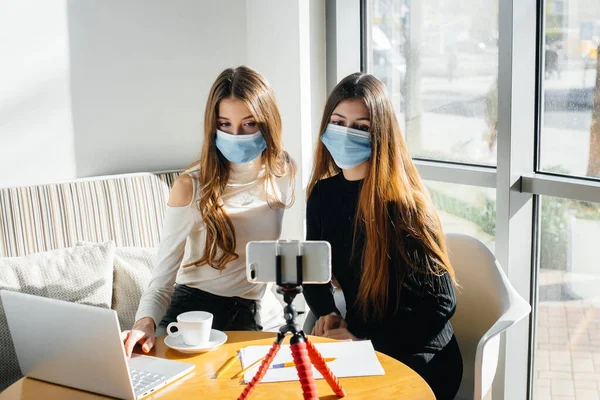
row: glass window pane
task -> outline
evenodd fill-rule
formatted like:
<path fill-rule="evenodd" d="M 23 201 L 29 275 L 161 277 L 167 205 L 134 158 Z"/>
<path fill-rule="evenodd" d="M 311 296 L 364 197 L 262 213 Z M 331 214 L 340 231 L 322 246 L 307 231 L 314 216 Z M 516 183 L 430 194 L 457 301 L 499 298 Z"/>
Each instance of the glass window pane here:
<path fill-rule="evenodd" d="M 496 191 L 493 189 L 431 181 L 424 181 L 442 222 L 444 232 L 448 233 L 453 232 L 466 234 L 474 237 L 486 244 L 494 253 L 495 247 L 496 205 L 495 199 Z"/>
<path fill-rule="evenodd" d="M 540 145 L 540 170 L 579 176 L 600 177 L 600 76 L 597 72 L 600 67 L 597 48 L 600 44 L 600 1 L 585 1 L 547 0 L 546 4 L 544 42 L 544 72 L 542 79 L 543 112 Z"/>
<path fill-rule="evenodd" d="M 544 196 L 541 200 L 541 218 L 540 268 L 538 277 L 537 340 L 535 346 L 534 399 L 549 399 L 558 394 L 575 399 L 599 398 L 600 364 L 600 275 L 598 246 L 600 235 L 600 204 Z"/>
<path fill-rule="evenodd" d="M 496 165 L 497 87 L 498 59 L 498 0 L 371 0 L 368 4 L 371 17 L 370 26 L 370 49 L 367 55 L 367 70 L 385 83 L 391 96 L 410 150 L 415 157 L 490 165 Z"/>

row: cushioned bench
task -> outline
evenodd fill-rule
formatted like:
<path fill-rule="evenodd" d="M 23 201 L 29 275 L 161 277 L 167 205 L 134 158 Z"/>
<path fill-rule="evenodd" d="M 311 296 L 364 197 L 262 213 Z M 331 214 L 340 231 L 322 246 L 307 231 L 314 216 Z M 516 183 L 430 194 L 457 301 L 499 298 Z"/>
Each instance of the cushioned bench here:
<path fill-rule="evenodd" d="M 16 290 L 38 295 L 112 308 L 117 311 L 122 329 L 129 329 L 133 323 L 140 296 L 149 281 L 171 186 L 181 172 L 171 171 L 156 173 L 138 173 L 81 179 L 60 183 L 14 188 L 0 188 L 0 289 Z M 4 313 L 0 303 L 0 391 L 21 377 Z M 267 291 L 262 322 L 265 329 L 274 330 L 284 323 L 280 305 L 272 291 Z"/>

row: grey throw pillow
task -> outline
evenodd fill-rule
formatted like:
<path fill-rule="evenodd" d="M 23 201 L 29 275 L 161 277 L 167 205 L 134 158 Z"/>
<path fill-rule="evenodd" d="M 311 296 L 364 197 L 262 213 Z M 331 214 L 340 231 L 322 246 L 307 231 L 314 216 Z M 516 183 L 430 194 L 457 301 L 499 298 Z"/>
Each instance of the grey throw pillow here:
<path fill-rule="evenodd" d="M 117 311 L 121 330 L 127 330 L 131 328 L 135 322 L 135 317 L 139 304 L 140 299 L 143 293 L 149 285 L 152 271 L 156 262 L 156 248 L 118 247 L 115 252 L 114 263 L 114 268 L 113 297 L 112 308 Z"/>
<path fill-rule="evenodd" d="M 0 258 L 0 289 L 4 289 L 61 300 L 92 305 L 107 308 L 111 308 L 113 283 L 113 260 L 115 247 L 111 241 L 107 243 L 91 244 L 33 254 L 28 256 L 8 258 Z M 21 377 L 21 372 L 14 349 L 3 307 L 0 300 L 0 361 L 0 392 Z"/>

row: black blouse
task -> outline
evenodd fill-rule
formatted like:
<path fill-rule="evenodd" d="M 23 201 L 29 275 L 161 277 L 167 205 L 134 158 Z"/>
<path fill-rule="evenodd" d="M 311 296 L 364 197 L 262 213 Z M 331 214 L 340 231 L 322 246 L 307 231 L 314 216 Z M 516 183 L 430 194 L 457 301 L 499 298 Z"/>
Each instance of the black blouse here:
<path fill-rule="evenodd" d="M 427 276 L 410 271 L 399 254 L 391 254 L 391 262 L 396 264 L 390 270 L 390 279 L 388 308 L 380 320 L 371 317 L 363 318 L 356 303 L 360 285 L 362 256 L 365 239 L 360 229 L 354 243 L 355 218 L 362 181 L 347 181 L 341 173 L 333 177 L 319 181 L 311 193 L 307 206 L 307 240 L 326 240 L 332 245 L 332 272 L 342 288 L 347 307 L 346 321 L 350 332 L 357 337 L 371 339 L 375 349 L 404 362 L 423 375 L 427 375 L 428 371 L 420 371 L 441 351 L 452 341 L 456 348 L 455 355 L 449 362 L 456 365 L 462 375 L 462 362 L 449 320 L 454 313 L 456 302 L 453 284 L 448 274 L 437 276 Z M 334 312 L 339 312 L 336 308 L 331 284 L 323 285 L 304 285 L 304 296 L 311 310 L 319 317 Z M 406 239 L 404 245 L 408 250 L 419 244 Z M 396 283 L 398 278 L 403 281 L 399 291 Z"/>

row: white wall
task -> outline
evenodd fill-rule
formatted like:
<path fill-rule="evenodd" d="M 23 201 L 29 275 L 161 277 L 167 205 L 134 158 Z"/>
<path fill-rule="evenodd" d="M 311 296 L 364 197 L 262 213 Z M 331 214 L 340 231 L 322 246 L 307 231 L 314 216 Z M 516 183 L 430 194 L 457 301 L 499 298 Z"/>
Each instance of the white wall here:
<path fill-rule="evenodd" d="M 304 239 L 305 203 L 306 205 L 305 190 L 311 168 L 314 143 L 326 97 L 325 40 L 325 0 L 247 0 L 247 27 L 248 65 L 256 69 L 266 77 L 274 88 L 283 122 L 283 139 L 285 148 L 298 165 L 298 174 L 296 178 L 296 200 L 294 206 L 286 211 L 283 222 L 282 239 Z M 298 310 L 306 310 L 306 305 L 301 294 L 294 302 Z M 305 314 L 298 318 L 298 323 L 303 324 Z"/>
<path fill-rule="evenodd" d="M 28 0 L 2 2 L 0 17 L 0 186 L 9 186 L 76 177 L 74 140 L 73 136 L 69 82 L 69 54 L 67 24 L 66 1 L 43 2 Z"/>
<path fill-rule="evenodd" d="M 245 2 L 238 0 L 203 1 L 189 0 L 128 0 L 124 1 L 68 0 L 48 3 L 33 1 L 10 2 L 1 9 L 0 21 L 0 187 L 50 182 L 80 177 L 138 171 L 152 171 L 184 167 L 198 157 L 201 146 L 203 111 L 208 89 L 221 70 L 246 63 L 246 21 Z"/>
<path fill-rule="evenodd" d="M 71 48 L 71 82 L 76 156 L 78 177 L 129 171 L 159 170 L 181 168 L 199 156 L 202 143 L 204 107 L 207 93 L 218 74 L 225 68 L 242 64 L 246 61 L 246 46 L 242 39 L 246 31 L 246 20 L 244 4 L 238 0 L 218 1 L 179 0 L 166 2 L 162 0 L 96 1 L 70 0 L 69 5 L 69 25 Z"/>
<path fill-rule="evenodd" d="M 296 201 L 294 207 L 286 212 L 284 219 L 282 238 L 291 239 L 304 239 L 305 189 L 312 161 L 313 138 L 320 116 L 314 109 L 321 111 L 325 100 L 325 0 L 306 1 L 302 0 L 247 0 L 247 21 L 248 65 L 265 75 L 275 90 L 277 101 L 283 120 L 283 136 L 284 146 L 299 166 L 296 182 Z"/>
<path fill-rule="evenodd" d="M 24 0 L 3 8 L 0 18 L 0 182 L 0 187 L 46 183 L 81 177 L 141 171 L 153 171 L 182 168 L 198 158 L 202 143 L 203 112 L 209 87 L 224 68 L 246 64 L 261 72 L 273 85 L 282 116 L 284 145 L 299 167 L 296 183 L 296 204 L 285 214 L 282 238 L 304 238 L 305 190 L 311 169 L 313 149 L 326 96 L 325 43 L 325 0 L 172 0 L 168 2 L 161 0 L 56 0 L 43 7 L 39 1 Z"/>
<path fill-rule="evenodd" d="M 197 159 L 202 145 L 203 113 L 208 91 L 215 78 L 224 68 L 246 64 L 261 72 L 273 85 L 282 116 L 284 145 L 299 166 L 295 206 L 285 214 L 283 238 L 304 238 L 305 189 L 310 173 L 314 143 L 326 95 L 325 70 L 325 0 L 229 0 L 211 1 L 177 0 L 167 3 L 161 0 L 104 1 L 100 0 L 66 0 L 45 10 L 32 13 L 33 4 L 11 2 L 11 12 L 0 14 L 0 32 L 3 39 L 0 81 L 0 187 L 44 183 L 80 177 L 142 171 L 153 171 L 182 168 Z"/>

